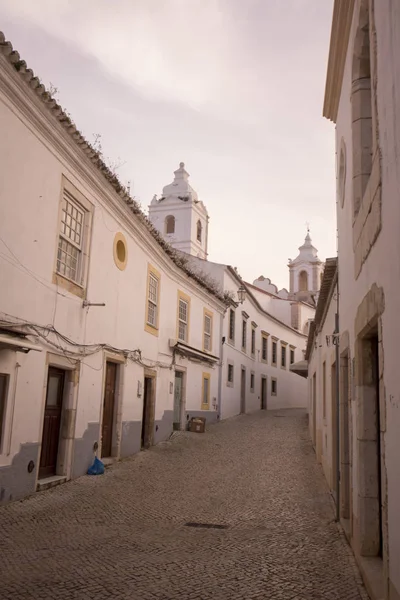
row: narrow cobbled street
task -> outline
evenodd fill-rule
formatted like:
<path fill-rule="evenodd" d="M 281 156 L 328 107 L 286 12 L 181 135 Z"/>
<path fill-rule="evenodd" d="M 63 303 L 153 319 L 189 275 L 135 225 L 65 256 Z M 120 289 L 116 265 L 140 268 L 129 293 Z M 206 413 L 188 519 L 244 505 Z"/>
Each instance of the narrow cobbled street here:
<path fill-rule="evenodd" d="M 103 476 L 82 478 L 0 509 L 1 560 L 0 565 L 0 596 L 2 600 L 53 599 L 212 600 L 280 599 L 285 600 L 334 599 L 348 600 L 366 598 L 352 555 L 336 525 L 330 497 L 307 433 L 307 417 L 303 411 L 290 410 L 241 416 L 213 426 L 204 434 L 175 433 L 171 440 L 109 468 Z M 187 523 L 212 524 L 220 528 L 192 527 Z"/>

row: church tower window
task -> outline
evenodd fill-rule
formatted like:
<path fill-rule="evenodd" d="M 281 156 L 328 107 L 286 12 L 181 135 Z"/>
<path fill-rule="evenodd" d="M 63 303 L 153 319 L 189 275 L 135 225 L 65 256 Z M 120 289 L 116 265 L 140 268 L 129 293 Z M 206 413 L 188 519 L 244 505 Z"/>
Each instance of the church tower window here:
<path fill-rule="evenodd" d="M 197 223 L 197 241 L 201 242 L 202 240 L 202 225 L 200 220 L 198 220 Z"/>
<path fill-rule="evenodd" d="M 175 233 L 175 217 L 172 215 L 170 215 L 166 217 L 165 222 L 165 230 L 166 234 L 171 234 Z"/>
<path fill-rule="evenodd" d="M 299 277 L 299 291 L 308 291 L 308 276 L 307 272 L 303 270 L 303 271 L 300 272 Z"/>

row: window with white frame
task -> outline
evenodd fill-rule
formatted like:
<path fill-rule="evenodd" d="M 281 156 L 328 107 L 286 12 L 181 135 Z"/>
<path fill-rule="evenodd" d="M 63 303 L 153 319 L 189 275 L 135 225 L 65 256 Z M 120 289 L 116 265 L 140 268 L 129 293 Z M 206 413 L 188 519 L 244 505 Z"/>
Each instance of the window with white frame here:
<path fill-rule="evenodd" d="M 64 188 L 62 203 L 62 213 L 57 256 L 57 264 L 56 269 L 57 273 L 79 284 L 82 283 L 82 263 L 85 210 L 78 204 L 70 193 Z"/>
<path fill-rule="evenodd" d="M 178 321 L 178 336 L 179 340 L 186 342 L 187 341 L 188 325 L 188 301 L 184 300 L 183 298 L 179 298 Z"/>
<path fill-rule="evenodd" d="M 148 302 L 147 319 L 147 323 L 153 327 L 157 328 L 158 324 L 158 306 L 159 284 L 159 280 L 154 273 L 150 272 L 149 274 L 148 293 Z"/>
<path fill-rule="evenodd" d="M 210 352 L 212 349 L 212 316 L 210 313 L 206 312 L 204 315 L 204 334 L 203 347 L 204 351 L 206 351 Z"/>

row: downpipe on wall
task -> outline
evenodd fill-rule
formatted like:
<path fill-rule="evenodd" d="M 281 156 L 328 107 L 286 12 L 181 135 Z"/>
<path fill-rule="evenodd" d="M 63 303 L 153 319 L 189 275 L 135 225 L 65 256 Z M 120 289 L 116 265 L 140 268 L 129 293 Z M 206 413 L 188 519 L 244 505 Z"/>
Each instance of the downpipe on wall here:
<path fill-rule="evenodd" d="M 221 416 L 221 411 L 222 389 L 223 365 L 223 351 L 225 340 L 223 336 L 223 328 L 225 312 L 220 315 L 220 355 L 219 370 L 218 393 L 218 401 L 217 416 L 217 420 L 220 420 Z"/>
<path fill-rule="evenodd" d="M 336 465 L 337 469 L 336 478 L 336 521 L 340 523 L 340 471 L 341 473 L 340 464 L 340 386 L 340 366 L 339 323 L 339 293 L 337 287 L 337 311 L 335 315 L 335 349 L 336 371 L 335 375 L 336 379 L 336 427 L 337 433 L 336 456 Z"/>

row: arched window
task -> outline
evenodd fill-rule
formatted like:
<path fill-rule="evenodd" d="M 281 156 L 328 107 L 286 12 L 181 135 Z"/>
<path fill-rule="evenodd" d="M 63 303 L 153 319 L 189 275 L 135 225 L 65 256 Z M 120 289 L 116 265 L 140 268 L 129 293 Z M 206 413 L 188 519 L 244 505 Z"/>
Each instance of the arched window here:
<path fill-rule="evenodd" d="M 372 107 L 371 80 L 369 11 L 368 0 L 361 0 L 358 29 L 355 37 L 352 70 L 352 95 L 351 99 L 352 111 L 353 185 L 353 218 L 355 219 L 359 211 L 372 168 L 373 135 L 372 116 L 373 112 Z"/>
<path fill-rule="evenodd" d="M 299 291 L 308 291 L 308 276 L 307 272 L 303 270 L 303 271 L 300 272 L 299 277 Z"/>
<path fill-rule="evenodd" d="M 197 241 L 201 242 L 202 240 L 202 225 L 200 220 L 198 220 L 197 223 Z"/>
<path fill-rule="evenodd" d="M 175 217 L 172 215 L 170 215 L 166 217 L 165 222 L 165 230 L 166 234 L 173 234 L 175 231 Z"/>

